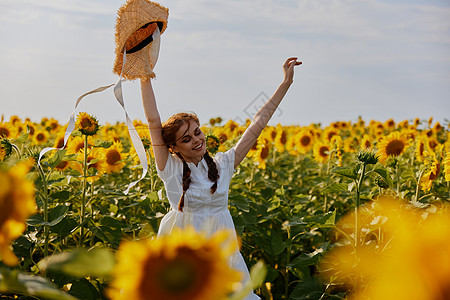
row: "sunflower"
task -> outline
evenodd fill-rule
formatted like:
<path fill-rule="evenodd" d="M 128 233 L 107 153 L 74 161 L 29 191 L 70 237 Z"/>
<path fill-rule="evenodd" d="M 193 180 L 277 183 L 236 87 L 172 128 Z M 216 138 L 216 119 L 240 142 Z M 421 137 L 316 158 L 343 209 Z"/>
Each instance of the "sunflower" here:
<path fill-rule="evenodd" d="M 34 197 L 34 183 L 25 178 L 32 165 L 32 160 L 27 160 L 17 164 L 8 170 L 0 169 L 0 255 L 0 259 L 6 264 L 11 266 L 17 264 L 18 260 L 9 247 L 9 243 L 20 236 L 25 229 L 25 220 L 32 214 L 36 212 L 36 205 Z"/>
<path fill-rule="evenodd" d="M 55 139 L 54 143 L 53 148 L 62 148 L 64 145 L 64 138 L 65 138 L 64 134 L 57 136 Z"/>
<path fill-rule="evenodd" d="M 10 117 L 10 121 L 9 122 L 14 125 L 19 125 L 17 124 L 21 123 L 21 119 L 16 115 L 14 115 Z"/>
<path fill-rule="evenodd" d="M 216 135 L 210 134 L 206 136 L 206 146 L 209 152 L 214 154 L 215 153 L 219 150 L 220 143 L 219 139 Z"/>
<path fill-rule="evenodd" d="M 266 167 L 266 160 L 269 155 L 270 151 L 270 148 L 268 143 L 266 141 L 268 140 L 264 140 L 264 142 L 260 143 L 256 146 L 256 151 L 254 151 L 253 155 L 254 159 L 258 162 L 258 168 L 263 169 L 267 168 Z"/>
<path fill-rule="evenodd" d="M 36 130 L 35 134 L 33 136 L 32 143 L 36 145 L 42 145 L 47 143 L 49 139 L 49 132 L 45 130 Z"/>
<path fill-rule="evenodd" d="M 15 126 L 11 123 L 0 123 L 0 138 L 14 138 L 16 137 L 16 133 Z"/>
<path fill-rule="evenodd" d="M 76 124 L 76 125 L 81 133 L 85 135 L 92 136 L 96 134 L 99 128 L 98 120 L 94 117 L 84 112 L 80 112 L 77 117 Z"/>
<path fill-rule="evenodd" d="M 394 120 L 392 119 L 388 119 L 390 120 L 385 121 L 384 126 L 386 129 L 391 130 L 395 129 L 396 125 Z"/>
<path fill-rule="evenodd" d="M 427 140 L 428 140 L 426 136 L 419 136 L 416 141 L 415 144 L 415 156 L 417 161 L 422 162 L 424 159 L 424 152 L 429 148 L 428 145 Z"/>
<path fill-rule="evenodd" d="M 301 129 L 299 133 L 296 134 L 297 138 L 297 148 L 300 153 L 305 154 L 309 152 L 312 149 L 314 140 L 313 135 L 310 130 L 306 129 Z"/>
<path fill-rule="evenodd" d="M 276 136 L 274 141 L 276 150 L 281 153 L 285 151 L 285 147 L 287 142 L 287 133 L 285 129 L 280 125 L 282 124 L 278 124 L 276 128 Z"/>
<path fill-rule="evenodd" d="M 87 162 L 88 166 L 87 167 L 88 181 L 92 183 L 93 182 L 99 179 L 101 174 L 105 173 L 104 164 L 104 156 L 102 152 L 99 148 L 88 148 Z M 84 160 L 85 150 L 81 149 L 78 153 L 77 159 L 79 163 L 74 165 L 74 169 L 78 170 L 81 173 L 83 173 L 83 167 L 82 167 Z"/>
<path fill-rule="evenodd" d="M 352 292 L 347 295 L 349 299 L 419 299 L 424 300 L 449 299 L 450 254 L 450 211 L 443 209 L 438 213 L 431 213 L 424 210 L 418 213 L 403 206 L 390 199 L 384 199 L 380 205 L 380 198 L 374 204 L 380 206 L 377 210 L 372 210 L 372 216 L 368 219 L 377 223 L 365 223 L 360 233 L 369 232 L 377 232 L 377 238 L 367 241 L 359 247 L 357 253 L 349 246 L 345 247 L 339 246 L 326 253 L 321 263 L 322 275 L 334 275 L 333 284 L 337 282 L 345 282 Z M 330 267 L 334 267 L 334 272 L 330 272 Z M 366 220 L 365 215 L 360 220 Z"/>
<path fill-rule="evenodd" d="M 421 178 L 421 183 L 420 181 L 421 188 L 423 191 L 427 191 L 431 189 L 432 183 L 438 176 L 440 172 L 440 163 L 436 156 L 436 155 L 433 151 L 433 153 L 426 151 L 424 155 L 427 156 L 427 163 L 429 164 L 429 168 L 427 172 L 425 172 Z"/>
<path fill-rule="evenodd" d="M 12 154 L 12 151 L 13 147 L 9 140 L 5 138 L 4 138 L 0 140 L 0 161 L 3 161 L 4 159 Z"/>
<path fill-rule="evenodd" d="M 444 168 L 445 177 L 445 181 L 450 181 L 450 152 L 447 152 L 446 156 L 445 157 L 443 162 Z"/>
<path fill-rule="evenodd" d="M 112 146 L 108 148 L 102 150 L 104 159 L 103 162 L 103 168 L 107 174 L 108 173 L 119 172 L 125 165 L 124 159 L 128 156 L 123 152 L 123 147 L 121 143 L 119 142 L 113 142 Z"/>
<path fill-rule="evenodd" d="M 338 166 L 341 167 L 342 167 L 342 161 L 343 157 L 342 154 L 343 144 L 343 140 L 341 136 L 339 135 L 334 135 L 331 141 L 334 146 L 336 156 L 338 160 Z"/>
<path fill-rule="evenodd" d="M 372 143 L 372 139 L 368 134 L 364 134 L 363 138 L 361 140 L 361 144 L 360 148 L 363 149 L 368 149 L 373 147 Z"/>
<path fill-rule="evenodd" d="M 85 140 L 83 137 L 77 136 L 75 137 L 71 137 L 69 140 L 67 146 L 66 144 L 67 152 L 71 154 L 76 154 L 85 148 L 84 147 Z M 91 137 L 88 137 L 88 147 L 90 146 L 92 141 Z"/>
<path fill-rule="evenodd" d="M 399 156 L 405 152 L 408 146 L 408 142 L 405 136 L 396 130 L 395 132 L 391 132 L 388 136 L 383 137 L 381 141 L 378 143 L 377 147 L 379 152 L 378 154 L 381 161 L 385 161 L 388 157 L 392 156 L 396 157 Z"/>
<path fill-rule="evenodd" d="M 236 248 L 229 242 L 231 233 L 227 231 L 220 231 L 208 238 L 189 227 L 183 230 L 176 228 L 168 235 L 162 235 L 152 240 L 148 239 L 137 241 L 124 242 L 120 245 L 117 255 L 117 263 L 113 273 L 113 280 L 107 292 L 108 296 L 113 300 L 120 299 L 146 300 L 148 299 L 169 300 L 181 299 L 186 300 L 220 299 L 225 299 L 239 281 L 241 274 L 229 267 L 227 261 L 229 256 Z"/>
<path fill-rule="evenodd" d="M 339 135 L 339 130 L 335 128 L 331 127 L 327 127 L 322 133 L 322 138 L 329 143 L 331 143 L 332 140 L 335 135 Z"/>
<path fill-rule="evenodd" d="M 72 168 L 73 166 L 73 162 L 71 161 L 66 160 L 62 160 L 59 164 L 55 166 L 55 169 L 59 171 L 61 171 Z"/>
<path fill-rule="evenodd" d="M 318 141 L 314 146 L 313 151 L 314 159 L 319 163 L 325 163 L 329 158 L 330 153 L 331 149 L 328 143 L 324 143 L 323 141 Z"/>

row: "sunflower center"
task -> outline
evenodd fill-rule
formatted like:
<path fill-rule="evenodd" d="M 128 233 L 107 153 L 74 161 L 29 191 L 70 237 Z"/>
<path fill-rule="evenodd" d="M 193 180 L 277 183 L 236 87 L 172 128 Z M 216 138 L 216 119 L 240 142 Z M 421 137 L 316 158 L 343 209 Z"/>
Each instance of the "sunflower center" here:
<path fill-rule="evenodd" d="M 281 135 L 280 140 L 281 144 L 285 144 L 287 141 L 287 137 L 286 132 L 283 131 Z"/>
<path fill-rule="evenodd" d="M 300 140 L 300 142 L 302 146 L 306 146 L 310 145 L 311 141 L 311 138 L 308 136 L 302 136 Z"/>
<path fill-rule="evenodd" d="M 40 133 L 36 135 L 36 140 L 40 142 L 45 140 L 45 135 L 41 133 Z"/>
<path fill-rule="evenodd" d="M 11 186 L 12 182 L 10 177 L 4 174 L 0 174 L 0 181 L 3 183 L 0 187 L 0 228 L 4 227 L 3 226 L 3 223 L 9 218 L 13 210 L 13 205 L 12 201 L 7 200 L 12 198 L 11 192 L 12 194 Z"/>
<path fill-rule="evenodd" d="M 432 140 L 430 140 L 429 143 L 430 148 L 434 150 L 437 146 L 437 145 L 436 141 Z"/>
<path fill-rule="evenodd" d="M 401 154 L 405 146 L 403 142 L 399 140 L 394 140 L 390 142 L 389 142 L 387 146 L 386 147 L 386 154 L 388 155 L 397 156 Z"/>
<path fill-rule="evenodd" d="M 337 135 L 337 133 L 333 131 L 332 131 L 328 133 L 327 137 L 330 142 L 333 136 Z"/>
<path fill-rule="evenodd" d="M 368 140 L 366 140 L 364 144 L 365 148 L 370 148 L 371 146 L 371 142 Z"/>
<path fill-rule="evenodd" d="M 152 270 L 148 274 L 144 274 L 140 287 L 140 293 L 143 299 L 192 299 L 203 291 L 204 288 L 207 288 L 209 276 L 211 276 L 212 268 L 212 262 L 200 256 L 193 250 L 186 247 L 180 247 L 175 258 L 170 259 L 160 256 L 149 259 L 146 264 L 146 270 Z"/>
<path fill-rule="evenodd" d="M 269 153 L 269 149 L 268 147 L 264 147 L 261 149 L 260 158 L 262 159 L 266 159 L 268 157 Z"/>
<path fill-rule="evenodd" d="M 80 123 L 81 127 L 84 129 L 90 129 L 90 128 L 92 125 L 92 123 L 90 119 L 88 118 L 83 118 Z"/>
<path fill-rule="evenodd" d="M 119 161 L 121 160 L 121 156 L 119 152 L 116 150 L 115 149 L 108 151 L 108 152 L 106 156 L 106 161 L 108 165 L 114 165 Z"/>
<path fill-rule="evenodd" d="M 7 128 L 3 127 L 0 127 L 0 137 L 9 137 L 10 133 L 10 132 Z"/>
<path fill-rule="evenodd" d="M 275 130 L 274 129 L 271 133 L 271 136 L 272 140 L 275 139 L 276 135 L 277 134 Z"/>
<path fill-rule="evenodd" d="M 59 139 L 57 144 L 56 147 L 57 148 L 62 148 L 64 145 L 64 137 L 63 137 Z"/>
<path fill-rule="evenodd" d="M 423 156 L 424 152 L 424 145 L 422 142 L 419 147 L 419 152 L 420 156 Z"/>
<path fill-rule="evenodd" d="M 322 157 L 328 157 L 328 152 L 329 150 L 327 146 L 323 146 L 321 147 L 320 147 L 319 151 L 319 155 Z"/>
<path fill-rule="evenodd" d="M 61 161 L 56 167 L 56 169 L 63 170 L 65 169 L 68 164 L 68 161 Z"/>
<path fill-rule="evenodd" d="M 218 137 L 221 144 L 222 142 L 222 144 L 226 141 L 227 141 L 228 138 L 226 134 L 224 133 L 220 133 Z"/>
<path fill-rule="evenodd" d="M 440 163 L 436 164 L 436 168 L 432 171 L 429 178 L 431 179 L 429 180 L 435 180 L 438 176 L 440 172 L 440 164 L 438 164 Z"/>

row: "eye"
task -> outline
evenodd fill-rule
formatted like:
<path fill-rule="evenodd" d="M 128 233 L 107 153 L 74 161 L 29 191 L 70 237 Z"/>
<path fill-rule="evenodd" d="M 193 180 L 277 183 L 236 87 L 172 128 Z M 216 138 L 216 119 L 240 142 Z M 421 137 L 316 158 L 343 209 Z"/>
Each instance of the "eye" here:
<path fill-rule="evenodd" d="M 193 133 L 197 136 L 201 134 L 201 130 L 197 128 L 195 132 Z"/>
<path fill-rule="evenodd" d="M 188 137 L 186 138 L 185 138 L 180 142 L 184 143 L 188 143 L 190 140 L 190 138 Z"/>

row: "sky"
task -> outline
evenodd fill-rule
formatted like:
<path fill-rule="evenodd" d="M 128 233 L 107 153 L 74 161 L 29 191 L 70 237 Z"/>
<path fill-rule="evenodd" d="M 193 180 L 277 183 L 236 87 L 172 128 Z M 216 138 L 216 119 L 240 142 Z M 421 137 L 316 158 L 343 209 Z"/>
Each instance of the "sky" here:
<path fill-rule="evenodd" d="M 304 126 L 314 123 L 328 124 L 337 121 L 376 120 L 382 122 L 392 118 L 396 121 L 432 118 L 445 124 L 450 117 L 450 0 L 188 0 L 169 0 L 158 2 L 169 9 L 168 27 L 161 37 L 161 49 L 155 71 L 157 78 L 152 82 L 162 120 L 179 111 L 195 112 L 203 124 L 216 117 L 241 123 L 255 114 L 257 110 L 275 91 L 283 79 L 282 66 L 287 57 L 295 56 L 304 63 L 295 69 L 294 82 L 269 124 L 296 125 Z M 62 124 L 67 123 L 79 96 L 100 86 L 115 83 L 119 77 L 112 72 L 115 55 L 114 29 L 118 9 L 126 1 L 110 0 L 0 0 L 0 113 L 6 122 L 13 115 L 37 121 L 44 117 L 58 119 Z M 125 114 L 115 99 L 112 89 L 83 98 L 75 113 L 86 112 L 97 117 L 101 123 L 125 122 Z M 125 106 L 131 118 L 145 120 L 138 81 L 123 82 Z"/>

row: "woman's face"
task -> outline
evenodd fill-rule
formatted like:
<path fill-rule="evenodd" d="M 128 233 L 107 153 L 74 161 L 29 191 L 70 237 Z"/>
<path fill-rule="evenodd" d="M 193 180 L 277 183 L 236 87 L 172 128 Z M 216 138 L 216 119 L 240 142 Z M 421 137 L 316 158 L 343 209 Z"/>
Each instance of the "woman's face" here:
<path fill-rule="evenodd" d="M 172 147 L 175 152 L 179 152 L 185 160 L 187 162 L 191 162 L 197 164 L 202 158 L 206 151 L 206 146 L 204 133 L 201 130 L 195 120 L 190 120 L 189 123 L 185 122 L 179 129 L 176 134 L 176 145 Z"/>

